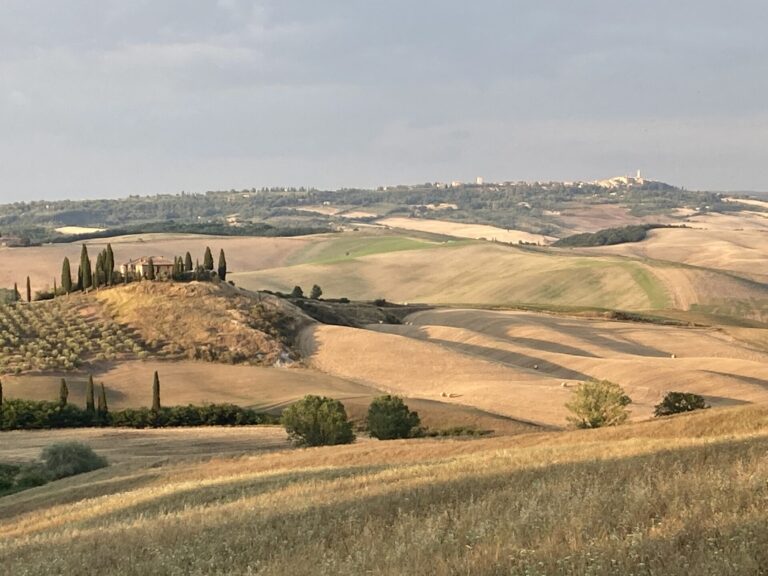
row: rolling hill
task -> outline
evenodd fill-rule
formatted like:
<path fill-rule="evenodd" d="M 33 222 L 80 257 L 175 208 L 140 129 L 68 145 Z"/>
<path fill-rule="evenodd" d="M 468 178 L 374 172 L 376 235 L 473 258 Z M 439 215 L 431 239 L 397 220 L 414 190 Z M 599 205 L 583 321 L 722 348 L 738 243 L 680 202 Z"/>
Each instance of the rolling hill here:
<path fill-rule="evenodd" d="M 674 575 L 707 574 L 759 574 L 768 561 L 765 539 L 767 485 L 768 415 L 765 406 L 714 410 L 611 429 L 533 434 L 468 441 L 444 440 L 364 441 L 352 446 L 283 451 L 272 429 L 209 435 L 197 445 L 199 431 L 110 431 L 107 438 L 100 432 L 61 431 L 59 439 L 85 439 L 109 453 L 113 466 L 0 499 L 0 563 L 9 573 L 34 575 L 119 573 L 126 576 L 171 574 L 376 575 L 527 574 L 624 574 L 637 573 Z M 0 460 L 15 450 L 6 443 L 0 446 Z"/>

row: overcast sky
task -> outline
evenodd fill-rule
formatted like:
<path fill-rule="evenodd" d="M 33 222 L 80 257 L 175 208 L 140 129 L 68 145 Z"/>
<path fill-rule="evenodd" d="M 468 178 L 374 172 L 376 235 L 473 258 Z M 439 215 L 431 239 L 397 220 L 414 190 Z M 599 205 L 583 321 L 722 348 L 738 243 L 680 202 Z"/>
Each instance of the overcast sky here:
<path fill-rule="evenodd" d="M 768 4 L 763 0 L 547 0 L 379 0 L 1 0 L 0 5 L 0 201 L 119 196 L 284 185 L 329 188 L 459 180 L 589 180 L 642 170 L 646 176 L 694 189 L 768 189 Z"/>

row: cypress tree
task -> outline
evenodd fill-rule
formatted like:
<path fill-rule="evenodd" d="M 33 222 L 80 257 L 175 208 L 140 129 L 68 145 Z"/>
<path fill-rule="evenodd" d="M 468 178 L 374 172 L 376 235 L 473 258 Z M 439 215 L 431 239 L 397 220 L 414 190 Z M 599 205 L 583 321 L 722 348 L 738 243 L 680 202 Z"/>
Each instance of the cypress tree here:
<path fill-rule="evenodd" d="M 27 276 L 26 281 L 26 286 L 27 302 L 30 303 L 32 302 L 32 294 L 31 287 L 30 278 L 31 277 Z"/>
<path fill-rule="evenodd" d="M 105 389 L 103 382 L 100 383 L 100 388 L 98 397 L 97 412 L 100 418 L 103 419 L 108 413 L 108 408 Z"/>
<path fill-rule="evenodd" d="M 150 257 L 148 261 L 147 267 L 148 269 L 146 273 L 147 279 L 153 281 L 155 280 L 155 271 L 153 259 Z"/>
<path fill-rule="evenodd" d="M 82 271 L 82 284 L 81 289 L 86 291 L 93 286 L 93 276 L 90 258 L 89 259 L 87 248 L 85 244 L 82 244 L 80 268 Z"/>
<path fill-rule="evenodd" d="M 53 291 L 54 297 L 57 295 L 58 291 L 57 281 L 55 277 L 53 279 Z"/>
<path fill-rule="evenodd" d="M 89 379 L 86 390 L 86 412 L 92 414 L 95 412 L 94 385 L 93 379 L 92 375 L 89 375 Z"/>
<path fill-rule="evenodd" d="M 160 397 L 160 387 L 159 376 L 157 370 L 154 373 L 153 387 L 152 394 L 152 412 L 159 412 L 161 408 Z"/>
<path fill-rule="evenodd" d="M 206 247 L 203 266 L 205 270 L 213 271 L 214 267 L 214 263 L 212 254 L 210 248 Z"/>
<path fill-rule="evenodd" d="M 223 281 L 227 280 L 226 279 L 227 271 L 227 264 L 225 254 L 222 248 L 220 251 L 218 263 L 218 268 L 217 270 L 219 278 Z"/>
<path fill-rule="evenodd" d="M 104 279 L 105 275 L 104 270 L 104 252 L 100 252 L 97 257 L 94 277 L 93 279 L 94 287 L 98 288 L 100 286 L 104 284 Z"/>
<path fill-rule="evenodd" d="M 105 261 L 106 283 L 107 285 L 112 286 L 114 283 L 115 268 L 114 253 L 110 243 L 108 244 L 106 250 Z"/>
<path fill-rule="evenodd" d="M 83 276 L 82 267 L 78 266 L 76 290 L 78 291 L 82 291 L 83 289 Z"/>
<path fill-rule="evenodd" d="M 14 283 L 14 288 L 13 301 L 15 302 L 19 302 L 17 301 L 21 300 L 21 295 L 18 289 L 17 283 Z"/>
<path fill-rule="evenodd" d="M 65 379 L 62 377 L 60 385 L 59 398 L 59 402 L 62 407 L 67 405 L 69 390 Z"/>
<path fill-rule="evenodd" d="M 0 379 L 0 410 L 2 410 L 3 404 L 3 389 L 2 382 Z"/>
<path fill-rule="evenodd" d="M 192 258 L 190 252 L 187 252 L 185 256 L 184 265 L 184 270 L 185 272 L 189 272 L 193 271 L 193 265 Z"/>

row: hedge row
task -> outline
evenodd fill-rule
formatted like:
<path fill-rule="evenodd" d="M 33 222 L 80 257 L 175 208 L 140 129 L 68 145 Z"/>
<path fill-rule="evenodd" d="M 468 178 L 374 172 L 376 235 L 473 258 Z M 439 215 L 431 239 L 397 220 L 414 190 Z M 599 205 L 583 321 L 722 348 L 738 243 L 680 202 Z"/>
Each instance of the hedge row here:
<path fill-rule="evenodd" d="M 128 409 L 106 413 L 91 412 L 72 405 L 62 406 L 56 402 L 20 400 L 6 400 L 0 408 L 0 430 L 24 430 L 85 427 L 110 427 L 147 428 L 213 426 L 237 426 L 271 424 L 279 423 L 279 418 L 269 414 L 259 413 L 252 409 L 229 404 L 217 404 L 164 407 L 157 411 L 153 411 L 148 408 Z"/>

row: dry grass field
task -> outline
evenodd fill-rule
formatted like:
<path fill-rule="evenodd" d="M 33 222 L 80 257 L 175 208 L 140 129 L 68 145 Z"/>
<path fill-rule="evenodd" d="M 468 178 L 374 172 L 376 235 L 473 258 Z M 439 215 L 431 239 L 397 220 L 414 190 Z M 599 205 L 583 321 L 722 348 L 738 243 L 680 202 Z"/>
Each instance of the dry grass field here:
<path fill-rule="evenodd" d="M 377 220 L 377 224 L 391 228 L 432 233 L 463 238 L 493 240 L 500 242 L 517 244 L 519 241 L 546 245 L 556 240 L 554 237 L 533 234 L 519 230 L 498 228 L 493 226 L 477 224 L 469 224 L 458 222 L 416 218 L 390 217 Z"/>
<path fill-rule="evenodd" d="M 588 249 L 592 252 L 678 262 L 699 267 L 730 271 L 763 283 L 768 282 L 768 268 L 764 265 L 768 259 L 768 219 L 763 218 L 765 225 L 752 225 L 754 218 L 740 218 L 732 228 L 720 223 L 723 218 L 730 219 L 730 216 L 712 215 L 705 218 L 699 217 L 691 220 L 690 228 L 658 229 L 650 231 L 647 239 L 643 242 Z M 756 224 L 763 224 L 759 219 Z"/>
<path fill-rule="evenodd" d="M 209 459 L 173 457 L 147 465 L 113 456 L 117 465 L 3 498 L 0 502 L 0 564 L 8 574 L 44 576 L 61 574 L 146 576 L 157 575 L 436 575 L 565 574 L 616 575 L 760 575 L 768 564 L 768 507 L 768 411 L 763 406 L 714 410 L 611 429 L 558 433 L 542 433 L 468 441 L 449 440 L 365 441 L 352 446 L 265 452 L 235 457 L 223 455 L 215 444 Z M 275 444 L 253 437 L 253 447 Z M 165 440 L 154 438 L 159 455 Z M 246 440 L 235 435 L 236 445 Z"/>
<path fill-rule="evenodd" d="M 668 391 L 686 391 L 704 395 L 712 405 L 719 406 L 751 402 L 768 403 L 768 348 L 755 342 L 740 341 L 721 329 L 680 327 L 528 313 L 475 310 L 436 310 L 409 315 L 407 325 L 376 325 L 365 331 L 351 328 L 319 325 L 307 328 L 302 336 L 303 351 L 311 366 L 330 374 L 394 393 L 472 406 L 514 418 L 554 426 L 565 426 L 565 404 L 577 383 L 591 378 L 611 380 L 623 386 L 632 399 L 632 418 L 649 418 L 654 407 Z"/>
<path fill-rule="evenodd" d="M 189 361 L 125 361 L 97 367 L 91 372 L 96 382 L 104 382 L 109 406 L 113 409 L 145 407 L 151 405 L 151 388 L 153 373 L 158 371 L 161 381 L 161 396 L 164 406 L 213 403 L 231 403 L 275 414 L 307 394 L 323 395 L 341 400 L 353 421 L 363 421 L 371 399 L 383 393 L 380 389 L 311 369 L 297 367 L 281 368 L 224 365 Z M 509 417 L 445 399 L 407 398 L 408 407 L 419 412 L 423 425 L 435 431 L 461 427 L 507 435 L 528 432 L 537 428 Z M 82 371 L 73 373 L 29 374 L 3 377 L 5 397 L 38 400 L 52 400 L 57 399 L 61 376 L 67 379 L 71 402 L 84 406 L 88 373 Z"/>

